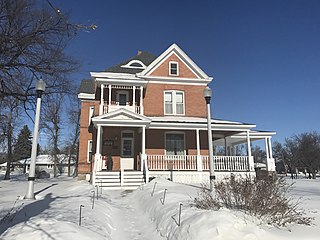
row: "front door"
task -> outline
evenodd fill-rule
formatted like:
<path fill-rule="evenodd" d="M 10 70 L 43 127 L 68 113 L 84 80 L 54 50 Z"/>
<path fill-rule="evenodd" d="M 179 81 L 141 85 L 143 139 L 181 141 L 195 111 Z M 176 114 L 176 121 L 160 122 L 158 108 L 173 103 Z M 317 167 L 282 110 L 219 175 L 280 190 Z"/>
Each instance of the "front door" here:
<path fill-rule="evenodd" d="M 134 168 L 134 132 L 132 131 L 123 131 L 121 134 L 121 168 L 133 170 Z"/>

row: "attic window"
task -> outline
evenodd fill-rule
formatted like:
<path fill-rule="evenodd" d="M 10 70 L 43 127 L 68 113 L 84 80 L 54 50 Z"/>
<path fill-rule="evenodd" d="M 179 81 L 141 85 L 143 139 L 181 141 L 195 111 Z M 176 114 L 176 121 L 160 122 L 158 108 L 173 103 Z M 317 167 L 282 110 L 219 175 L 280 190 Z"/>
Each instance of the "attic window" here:
<path fill-rule="evenodd" d="M 141 69 L 145 69 L 146 67 L 146 65 L 142 62 L 138 60 L 134 60 L 130 61 L 130 62 L 126 64 L 121 66 L 123 68 L 130 68 Z"/>
<path fill-rule="evenodd" d="M 172 76 L 177 76 L 179 75 L 178 66 L 178 62 L 169 62 L 169 75 Z"/>

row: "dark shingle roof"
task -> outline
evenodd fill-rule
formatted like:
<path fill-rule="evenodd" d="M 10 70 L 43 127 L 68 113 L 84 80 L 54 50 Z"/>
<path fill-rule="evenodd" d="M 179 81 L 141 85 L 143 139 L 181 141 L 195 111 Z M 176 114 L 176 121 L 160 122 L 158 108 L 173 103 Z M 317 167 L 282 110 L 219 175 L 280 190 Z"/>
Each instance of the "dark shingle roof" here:
<path fill-rule="evenodd" d="M 134 74 L 143 71 L 144 69 L 126 68 L 121 67 L 122 65 L 126 65 L 128 63 L 133 60 L 138 60 L 142 62 L 147 66 L 151 64 L 157 57 L 154 55 L 150 53 L 145 51 L 138 55 L 117 65 L 116 65 L 105 70 L 106 72 L 125 73 Z"/>
<path fill-rule="evenodd" d="M 81 83 L 78 93 L 83 93 L 94 94 L 95 92 L 95 85 L 93 80 L 91 79 L 87 80 L 87 79 L 83 80 L 82 79 Z"/>

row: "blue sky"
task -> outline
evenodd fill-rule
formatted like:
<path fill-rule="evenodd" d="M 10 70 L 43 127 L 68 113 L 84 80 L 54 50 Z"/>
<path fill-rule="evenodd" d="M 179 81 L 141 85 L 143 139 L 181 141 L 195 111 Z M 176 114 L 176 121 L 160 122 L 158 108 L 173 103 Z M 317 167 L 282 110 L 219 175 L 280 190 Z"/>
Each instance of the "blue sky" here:
<path fill-rule="evenodd" d="M 282 142 L 284 138 L 306 131 L 319 131 L 320 123 L 320 80 L 320 1 L 288 0 L 248 0 L 180 1 L 166 0 L 160 1 L 143 0 L 127 1 L 51 0 L 52 4 L 63 12 L 70 12 L 72 21 L 88 25 L 94 23 L 98 25 L 97 30 L 89 32 L 81 31 L 71 44 L 67 50 L 81 61 L 82 69 L 71 77 L 77 82 L 89 76 L 89 71 L 101 71 L 133 56 L 141 49 L 158 55 L 173 43 L 177 43 L 208 75 L 215 78 L 209 86 L 213 89 L 212 112 L 215 118 L 255 123 L 258 130 L 274 130 L 278 134 L 272 139 Z"/>

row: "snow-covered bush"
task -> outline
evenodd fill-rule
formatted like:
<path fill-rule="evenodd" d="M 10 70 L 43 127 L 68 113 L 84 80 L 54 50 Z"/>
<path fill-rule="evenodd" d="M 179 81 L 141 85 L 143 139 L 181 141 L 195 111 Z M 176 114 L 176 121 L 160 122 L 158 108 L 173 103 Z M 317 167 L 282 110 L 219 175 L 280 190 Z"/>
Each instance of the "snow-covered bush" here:
<path fill-rule="evenodd" d="M 248 177 L 246 178 L 240 178 L 236 179 L 232 178 L 221 181 L 217 181 L 215 184 L 213 194 L 205 185 L 194 200 L 194 206 L 204 209 L 211 209 L 216 210 L 224 207 L 230 209 L 239 210 L 256 217 L 266 223 L 278 226 L 284 226 L 291 223 L 303 224 L 310 225 L 312 219 L 306 216 L 303 210 L 299 208 L 299 201 L 293 202 L 295 201 L 287 196 L 293 184 L 288 185 L 283 178 L 278 178 L 252 179 Z"/>

